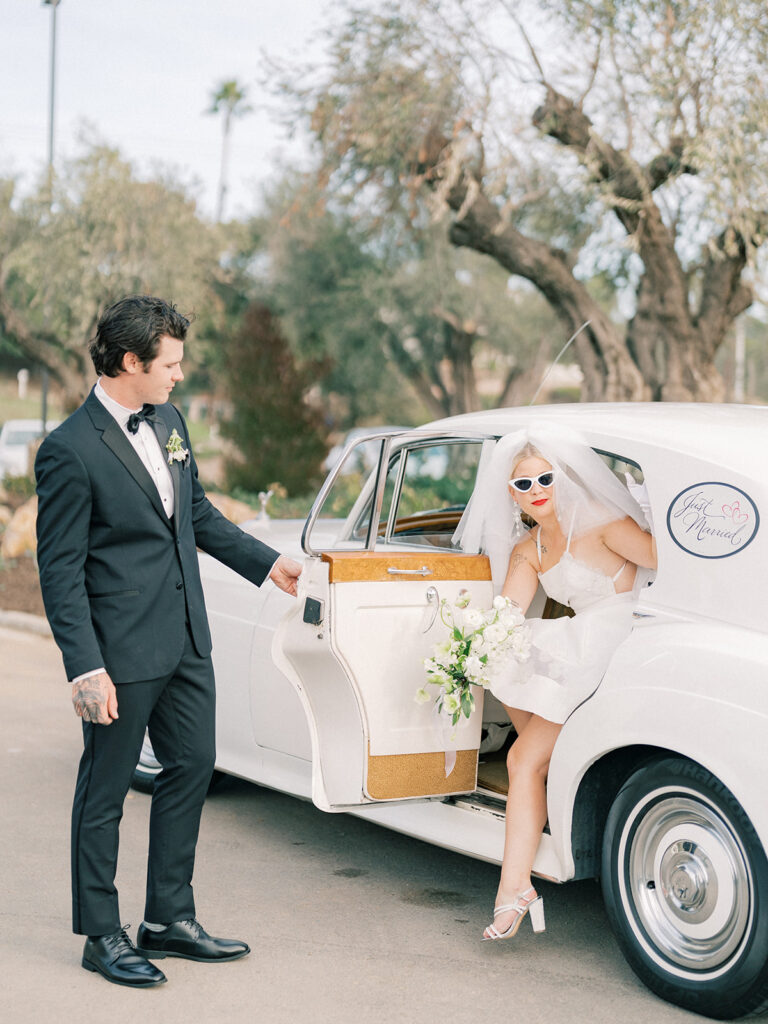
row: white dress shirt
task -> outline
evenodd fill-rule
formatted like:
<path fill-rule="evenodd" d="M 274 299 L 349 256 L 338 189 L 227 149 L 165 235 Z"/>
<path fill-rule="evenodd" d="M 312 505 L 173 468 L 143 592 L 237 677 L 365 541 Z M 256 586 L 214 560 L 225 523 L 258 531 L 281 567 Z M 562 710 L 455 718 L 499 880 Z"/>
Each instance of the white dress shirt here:
<path fill-rule="evenodd" d="M 174 493 L 173 482 L 166 454 L 163 450 L 152 426 L 146 421 L 141 421 L 136 433 L 129 432 L 127 428 L 128 419 L 132 413 L 141 411 L 141 409 L 127 409 L 109 396 L 103 388 L 100 381 L 96 383 L 94 394 L 118 423 L 155 483 L 167 516 L 172 517 L 174 508 Z"/>
<path fill-rule="evenodd" d="M 103 388 L 99 378 L 94 389 L 94 394 L 118 423 L 155 483 L 166 514 L 170 519 L 174 510 L 174 493 L 173 482 L 167 458 L 151 425 L 145 421 L 141 421 L 135 434 L 128 431 L 127 424 L 130 414 L 141 409 L 127 409 L 109 396 Z M 91 677 L 105 671 L 103 666 L 71 679 L 72 684 Z"/>

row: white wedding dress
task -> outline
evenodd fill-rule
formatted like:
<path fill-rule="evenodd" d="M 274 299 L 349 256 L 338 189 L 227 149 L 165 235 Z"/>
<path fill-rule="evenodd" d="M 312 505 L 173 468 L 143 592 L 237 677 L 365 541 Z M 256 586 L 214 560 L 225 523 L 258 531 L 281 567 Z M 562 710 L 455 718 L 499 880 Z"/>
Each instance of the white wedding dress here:
<path fill-rule="evenodd" d="M 555 723 L 563 723 L 573 710 L 596 690 L 615 650 L 631 631 L 635 597 L 632 591 L 616 594 L 615 582 L 627 568 L 627 561 L 613 577 L 578 560 L 570 552 L 571 534 L 569 533 L 565 552 L 557 564 L 537 575 L 545 593 L 552 599 L 573 609 L 575 616 L 552 619 L 534 618 L 527 620 L 531 630 L 530 656 L 528 660 L 505 665 L 491 680 L 490 691 L 506 706 L 530 712 Z M 536 544 L 541 565 L 540 529 L 537 530 Z"/>

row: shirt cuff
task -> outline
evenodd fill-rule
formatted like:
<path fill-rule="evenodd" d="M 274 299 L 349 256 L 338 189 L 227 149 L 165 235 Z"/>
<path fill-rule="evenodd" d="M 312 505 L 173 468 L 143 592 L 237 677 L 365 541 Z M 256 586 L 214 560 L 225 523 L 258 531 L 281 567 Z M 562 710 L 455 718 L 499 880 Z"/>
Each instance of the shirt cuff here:
<path fill-rule="evenodd" d="M 73 685 L 84 680 L 105 672 L 106 672 L 105 666 L 100 668 L 84 673 L 74 678 L 70 681 Z"/>

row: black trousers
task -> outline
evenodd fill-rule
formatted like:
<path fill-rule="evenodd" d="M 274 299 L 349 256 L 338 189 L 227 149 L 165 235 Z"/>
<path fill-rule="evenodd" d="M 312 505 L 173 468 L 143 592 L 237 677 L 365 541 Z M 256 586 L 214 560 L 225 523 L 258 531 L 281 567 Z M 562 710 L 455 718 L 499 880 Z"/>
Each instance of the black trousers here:
<path fill-rule="evenodd" d="M 83 722 L 84 752 L 80 763 L 72 814 L 72 864 L 73 932 L 95 936 L 113 932 L 122 927 L 115 884 L 119 829 L 124 801 L 139 757 L 146 727 L 162 770 L 156 779 L 151 807 L 145 921 L 167 923 L 196 916 L 191 883 L 201 812 L 215 762 L 215 688 L 211 657 L 201 658 L 195 651 L 188 631 L 183 655 L 173 674 L 154 680 L 117 685 L 118 719 L 106 725 Z"/>

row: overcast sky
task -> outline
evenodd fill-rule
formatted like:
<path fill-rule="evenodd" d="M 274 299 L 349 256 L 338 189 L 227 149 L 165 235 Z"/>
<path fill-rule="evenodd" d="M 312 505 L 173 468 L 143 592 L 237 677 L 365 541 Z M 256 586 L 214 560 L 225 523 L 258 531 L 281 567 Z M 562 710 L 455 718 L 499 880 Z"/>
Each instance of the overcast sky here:
<path fill-rule="evenodd" d="M 86 123 L 145 172 L 157 161 L 175 166 L 186 180 L 198 180 L 201 210 L 213 215 L 220 161 L 221 118 L 205 115 L 214 86 L 230 77 L 248 85 L 255 112 L 233 126 L 227 214 L 234 215 L 255 208 L 258 185 L 267 181 L 281 155 L 288 162 L 302 158 L 299 146 L 288 144 L 270 108 L 275 104 L 260 82 L 263 72 L 262 50 L 282 58 L 319 55 L 319 31 L 329 18 L 324 0 L 62 0 L 57 10 L 55 151 L 57 159 L 76 152 L 78 134 Z M 0 0 L 0 174 L 15 173 L 28 188 L 47 160 L 51 11 L 41 0 Z"/>

